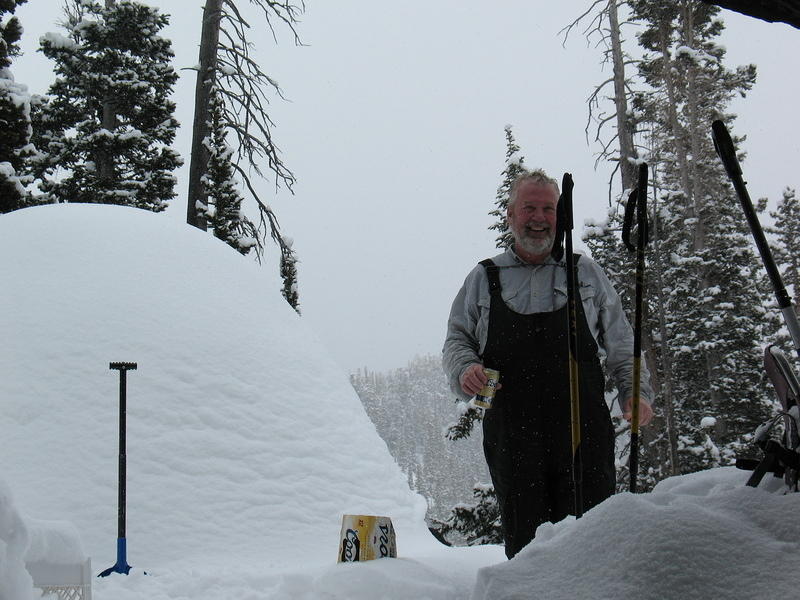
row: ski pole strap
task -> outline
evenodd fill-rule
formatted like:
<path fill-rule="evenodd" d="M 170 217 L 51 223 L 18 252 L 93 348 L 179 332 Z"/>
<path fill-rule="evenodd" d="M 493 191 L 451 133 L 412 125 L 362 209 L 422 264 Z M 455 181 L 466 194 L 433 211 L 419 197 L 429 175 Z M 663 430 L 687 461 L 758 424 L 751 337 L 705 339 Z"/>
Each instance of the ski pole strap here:
<path fill-rule="evenodd" d="M 649 241 L 649 225 L 646 212 L 642 203 L 645 202 L 646 194 L 646 183 L 642 192 L 643 196 L 642 201 L 638 200 L 640 191 L 638 187 L 631 192 L 626 203 L 622 233 L 622 240 L 627 249 L 632 252 L 636 251 L 638 245 L 632 241 L 631 236 L 634 218 L 638 215 L 637 224 L 637 235 L 643 235 L 643 245 L 647 245 Z"/>
<path fill-rule="evenodd" d="M 490 295 L 494 297 L 501 293 L 501 286 L 499 276 L 499 267 L 494 263 L 492 259 L 486 259 L 478 263 L 483 266 L 486 272 L 489 283 L 489 287 Z"/>

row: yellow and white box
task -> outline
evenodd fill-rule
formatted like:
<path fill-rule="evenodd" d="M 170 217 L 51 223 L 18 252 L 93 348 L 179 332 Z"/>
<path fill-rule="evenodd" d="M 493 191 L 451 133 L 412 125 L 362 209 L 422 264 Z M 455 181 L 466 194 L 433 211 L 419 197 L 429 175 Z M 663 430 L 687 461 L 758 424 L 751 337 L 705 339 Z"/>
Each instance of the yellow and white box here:
<path fill-rule="evenodd" d="M 395 533 L 390 517 L 363 515 L 343 515 L 339 548 L 338 562 L 356 562 L 388 557 L 396 558 L 397 554 Z"/>

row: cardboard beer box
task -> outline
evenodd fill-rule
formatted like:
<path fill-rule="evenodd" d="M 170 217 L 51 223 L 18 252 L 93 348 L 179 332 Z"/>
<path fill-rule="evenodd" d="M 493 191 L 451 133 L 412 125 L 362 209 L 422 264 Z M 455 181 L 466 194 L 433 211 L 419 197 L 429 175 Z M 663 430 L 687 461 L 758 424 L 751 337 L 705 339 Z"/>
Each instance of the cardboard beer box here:
<path fill-rule="evenodd" d="M 339 548 L 338 562 L 355 562 L 387 557 L 396 558 L 397 554 L 395 532 L 390 518 L 380 516 L 358 515 L 343 515 Z"/>

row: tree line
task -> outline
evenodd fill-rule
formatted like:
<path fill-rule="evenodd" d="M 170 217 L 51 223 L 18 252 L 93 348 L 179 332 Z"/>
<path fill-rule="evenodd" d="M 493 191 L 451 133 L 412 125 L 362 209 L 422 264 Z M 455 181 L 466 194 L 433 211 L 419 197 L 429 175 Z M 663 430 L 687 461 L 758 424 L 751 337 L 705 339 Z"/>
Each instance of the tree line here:
<path fill-rule="evenodd" d="M 50 32 L 40 38 L 40 50 L 53 64 L 53 81 L 45 94 L 31 94 L 23 83 L 16 82 L 11 71 L 24 30 L 15 11 L 28 0 L 3 0 L 0 9 L 0 214 L 40 204 L 79 202 L 124 205 L 161 213 L 177 195 L 175 172 L 184 162 L 174 145 L 178 125 L 172 94 L 177 79 L 171 42 L 160 34 L 170 19 L 155 8 L 133 0 L 64 0 L 59 32 Z M 262 178 L 271 171 L 277 184 L 291 190 L 296 179 L 283 161 L 272 135 L 272 122 L 266 110 L 270 94 L 282 95 L 279 86 L 253 59 L 250 26 L 234 0 L 206 0 L 203 8 L 194 113 L 188 189 L 185 196 L 188 223 L 211 233 L 245 256 L 253 250 L 260 261 L 268 235 L 279 248 L 284 297 L 298 311 L 296 259 L 290 240 L 282 234 L 276 215 L 260 195 L 250 173 Z M 250 0 L 270 28 L 278 23 L 288 28 L 300 44 L 296 26 L 304 7 L 289 0 Z M 251 220 L 241 208 L 247 195 L 257 204 L 259 216 Z"/>
<path fill-rule="evenodd" d="M 445 432 L 459 417 L 465 406 L 454 403 L 438 356 L 421 356 L 409 361 L 406 367 L 385 372 L 370 371 L 366 368 L 351 375 L 350 380 L 366 411 L 394 459 L 407 476 L 409 486 L 428 500 L 428 521 L 445 518 L 453 506 L 470 498 L 473 486 L 490 482 L 479 435 L 458 443 L 452 443 L 446 439 Z"/>

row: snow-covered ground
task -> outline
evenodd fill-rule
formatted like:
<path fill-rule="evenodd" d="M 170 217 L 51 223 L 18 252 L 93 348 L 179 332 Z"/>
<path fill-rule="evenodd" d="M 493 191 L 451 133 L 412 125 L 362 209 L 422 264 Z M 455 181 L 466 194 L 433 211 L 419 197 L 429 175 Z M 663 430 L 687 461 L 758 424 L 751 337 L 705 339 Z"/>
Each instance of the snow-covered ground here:
<path fill-rule="evenodd" d="M 127 528 L 129 574 L 94 580 L 95 600 L 327 599 L 590 598 L 703 598 L 796 597 L 800 559 L 799 496 L 744 486 L 745 473 L 724 469 L 663 481 L 652 494 L 616 496 L 579 519 L 542 527 L 536 540 L 512 561 L 506 561 L 500 547 L 448 548 L 433 540 L 424 525 L 425 501 L 412 491 L 370 423 L 348 381 L 315 336 L 279 295 L 278 278 L 206 234 L 162 216 L 129 208 L 93 205 L 63 205 L 32 208 L 0 216 L 0 441 L 0 600 L 27 600 L 37 597 L 23 563 L 35 556 L 63 562 L 90 555 L 96 574 L 116 560 L 118 371 L 109 370 L 109 361 L 137 361 L 139 369 L 128 373 Z M 342 514 L 373 514 L 391 516 L 397 533 L 398 558 L 348 565 L 335 563 Z"/>

